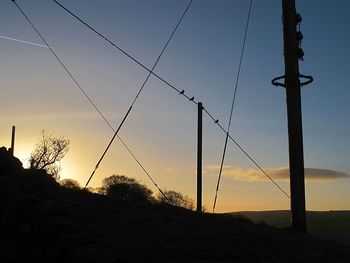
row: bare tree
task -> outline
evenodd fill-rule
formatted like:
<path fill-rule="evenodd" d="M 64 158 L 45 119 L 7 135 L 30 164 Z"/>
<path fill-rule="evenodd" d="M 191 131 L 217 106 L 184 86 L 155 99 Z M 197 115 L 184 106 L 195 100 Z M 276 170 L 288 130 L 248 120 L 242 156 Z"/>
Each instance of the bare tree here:
<path fill-rule="evenodd" d="M 31 153 L 29 160 L 31 170 L 32 169 L 41 170 L 45 170 L 49 174 L 58 181 L 59 179 L 59 173 L 61 169 L 60 162 L 65 156 L 69 149 L 69 144 L 70 144 L 69 140 L 63 137 L 55 137 L 43 130 L 42 133 L 42 137 L 40 141 L 36 145 L 34 149 Z"/>

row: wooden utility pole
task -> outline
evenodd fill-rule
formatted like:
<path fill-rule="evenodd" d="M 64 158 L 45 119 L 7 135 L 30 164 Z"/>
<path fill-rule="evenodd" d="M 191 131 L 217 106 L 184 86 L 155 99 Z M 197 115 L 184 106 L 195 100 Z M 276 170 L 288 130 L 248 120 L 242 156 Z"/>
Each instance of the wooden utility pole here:
<path fill-rule="evenodd" d="M 12 126 L 12 132 L 11 141 L 11 145 L 10 152 L 12 156 L 14 155 L 14 151 L 15 137 L 15 126 Z"/>
<path fill-rule="evenodd" d="M 312 82 L 313 80 L 312 76 L 308 76 L 300 74 L 299 69 L 299 59 L 303 60 L 304 53 L 301 47 L 303 36 L 301 32 L 296 30 L 298 25 L 300 29 L 300 24 L 302 20 L 301 16 L 296 11 L 295 4 L 295 0 L 282 0 L 283 20 L 284 53 L 285 69 L 285 75 L 277 77 L 272 80 L 272 84 L 276 86 L 286 87 L 286 95 L 288 122 L 289 152 L 290 185 L 291 199 L 292 227 L 302 232 L 306 232 L 306 219 L 305 196 L 304 168 L 303 145 L 302 124 L 301 101 L 301 92 L 300 88 Z M 283 79 L 285 82 L 278 82 Z"/>
<path fill-rule="evenodd" d="M 300 79 L 299 66 L 300 50 L 298 45 L 297 32 L 297 24 L 301 22 L 300 18 L 297 14 L 295 6 L 295 0 L 282 0 L 283 16 L 284 57 L 285 63 L 285 81 L 288 123 L 289 149 L 290 188 L 291 196 L 292 227 L 302 232 L 306 232 L 306 219 L 305 196 L 304 169 L 303 144 L 302 123 Z"/>
<path fill-rule="evenodd" d="M 196 211 L 200 213 L 202 212 L 202 119 L 203 107 L 201 102 L 198 102 L 198 117 L 197 138 L 197 207 Z"/>

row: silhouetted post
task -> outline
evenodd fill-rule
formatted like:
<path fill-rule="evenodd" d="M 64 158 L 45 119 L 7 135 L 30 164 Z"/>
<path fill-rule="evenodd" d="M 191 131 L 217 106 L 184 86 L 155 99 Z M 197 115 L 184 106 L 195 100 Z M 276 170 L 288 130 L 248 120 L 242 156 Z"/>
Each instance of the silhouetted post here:
<path fill-rule="evenodd" d="M 15 126 L 12 126 L 12 132 L 11 141 L 11 145 L 10 152 L 12 156 L 14 155 L 14 151 L 15 137 Z"/>
<path fill-rule="evenodd" d="M 289 148 L 290 183 L 291 197 L 292 224 L 293 228 L 306 233 L 306 220 L 305 197 L 304 168 L 303 145 L 302 124 L 301 101 L 299 62 L 297 34 L 297 30 L 296 29 L 299 17 L 297 15 L 295 5 L 295 0 L 282 0 L 283 16 L 284 55 L 285 65 L 285 81 L 287 106 L 288 124 Z"/>
<path fill-rule="evenodd" d="M 201 102 L 198 102 L 198 114 L 197 141 L 197 207 L 196 211 L 200 213 L 201 211 L 202 213 L 202 117 L 203 107 Z"/>

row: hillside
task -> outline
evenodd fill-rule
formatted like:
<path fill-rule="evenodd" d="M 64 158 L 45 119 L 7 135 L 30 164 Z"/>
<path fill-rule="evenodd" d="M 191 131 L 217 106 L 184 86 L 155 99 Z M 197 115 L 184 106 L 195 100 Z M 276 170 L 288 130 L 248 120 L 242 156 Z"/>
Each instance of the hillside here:
<path fill-rule="evenodd" d="M 345 244 L 350 245 L 350 211 L 307 211 L 307 221 L 308 231 L 311 235 L 334 241 Z M 235 212 L 230 214 L 235 215 L 241 215 L 251 220 L 256 223 L 264 222 L 266 224 L 280 228 L 285 228 L 290 226 L 290 211 L 243 211 L 241 212 Z"/>
<path fill-rule="evenodd" d="M 0 234 L 1 262 L 115 262 L 347 262 L 350 255 L 349 247 L 287 230 L 281 230 L 262 224 L 255 224 L 245 219 L 228 215 L 197 214 L 191 211 L 168 206 L 153 204 L 136 205 L 112 201 L 106 197 L 81 190 L 71 190 L 60 186 L 42 171 L 24 170 L 16 159 L 0 157 L 0 213 L 1 219 Z"/>

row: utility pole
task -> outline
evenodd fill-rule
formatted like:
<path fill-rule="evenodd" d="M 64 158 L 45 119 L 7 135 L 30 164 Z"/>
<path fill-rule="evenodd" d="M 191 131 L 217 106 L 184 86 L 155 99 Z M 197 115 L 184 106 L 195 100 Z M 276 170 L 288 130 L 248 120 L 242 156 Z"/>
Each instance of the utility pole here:
<path fill-rule="evenodd" d="M 299 71 L 299 59 L 303 60 L 304 53 L 300 46 L 303 37 L 300 31 L 297 31 L 297 26 L 301 24 L 302 18 L 296 11 L 295 0 L 282 0 L 283 20 L 284 57 L 285 67 L 285 75 L 276 78 L 272 81 L 273 85 L 285 87 L 286 91 L 287 112 L 288 120 L 289 154 L 290 186 L 291 200 L 292 227 L 299 231 L 306 232 L 306 219 L 305 196 L 304 164 L 303 147 L 302 120 L 301 101 L 301 86 L 309 84 L 313 81 L 313 77 L 301 75 Z M 300 81 L 301 78 L 306 79 L 302 84 Z M 277 82 L 284 78 L 284 83 Z"/>
<path fill-rule="evenodd" d="M 198 102 L 198 116 L 197 137 L 197 207 L 196 211 L 199 213 L 203 212 L 202 211 L 202 119 L 203 107 L 201 102 Z"/>
<path fill-rule="evenodd" d="M 12 126 L 12 132 L 11 141 L 11 145 L 10 152 L 12 156 L 14 155 L 14 151 L 15 137 L 15 126 Z"/>
<path fill-rule="evenodd" d="M 291 197 L 292 227 L 306 233 L 306 218 L 305 195 L 304 172 L 303 142 L 302 125 L 301 98 L 301 94 L 299 76 L 299 64 L 297 38 L 296 30 L 297 24 L 297 15 L 295 7 L 295 0 L 282 0 L 283 16 L 284 55 L 285 65 L 285 77 L 286 93 L 288 124 L 289 146 L 290 185 Z"/>

